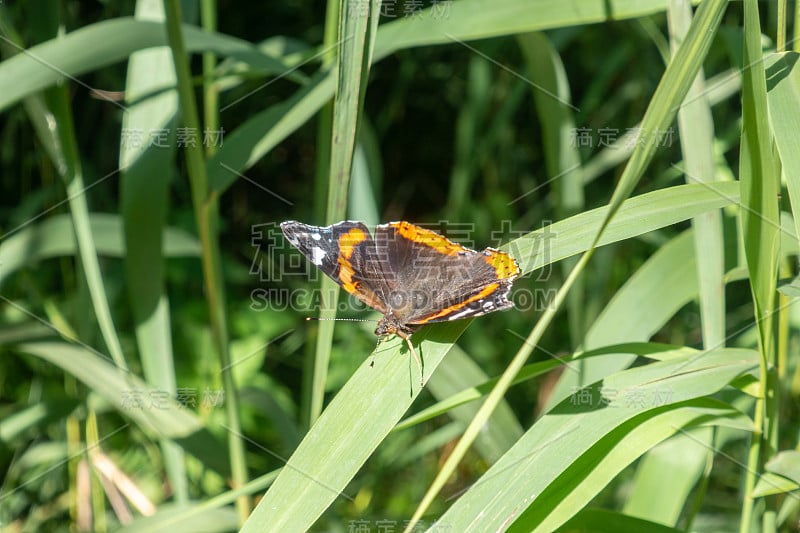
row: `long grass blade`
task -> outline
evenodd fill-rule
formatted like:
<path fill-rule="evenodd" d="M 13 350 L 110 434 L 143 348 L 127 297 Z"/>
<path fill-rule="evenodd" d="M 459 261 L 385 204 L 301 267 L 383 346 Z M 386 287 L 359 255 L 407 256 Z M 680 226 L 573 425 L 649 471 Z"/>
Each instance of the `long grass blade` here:
<path fill-rule="evenodd" d="M 378 2 L 372 0 L 367 4 L 353 0 L 345 2 L 339 15 L 338 68 L 337 86 L 334 100 L 331 143 L 331 156 L 325 224 L 331 224 L 345 218 L 348 194 L 360 112 L 370 65 L 370 45 L 372 21 L 378 18 Z M 339 291 L 338 285 L 325 276 L 321 283 L 322 305 L 320 311 L 320 322 L 314 359 L 309 417 L 309 423 L 313 424 L 321 412 L 335 321 L 329 320 L 335 317 Z"/>
<path fill-rule="evenodd" d="M 780 240 L 779 235 L 780 226 L 778 201 L 780 168 L 777 159 L 773 157 L 767 100 L 766 78 L 761 45 L 761 32 L 758 1 L 746 0 L 744 4 L 744 55 L 742 95 L 742 130 L 740 160 L 740 177 L 742 204 L 740 219 L 743 243 L 755 309 L 760 357 L 759 385 L 761 390 L 755 406 L 754 427 L 747 464 L 744 501 L 740 527 L 742 533 L 753 528 L 755 518 L 753 493 L 762 453 L 771 456 L 777 451 L 777 389 L 774 371 L 776 347 L 773 330 Z M 772 521 L 774 526 L 775 509 L 766 509 L 764 528 L 771 529 L 767 522 Z"/>
<path fill-rule="evenodd" d="M 120 146 L 120 204 L 125 223 L 125 262 L 128 293 L 136 326 L 136 337 L 145 378 L 152 385 L 175 396 L 177 390 L 172 345 L 172 329 L 164 278 L 164 259 L 162 255 L 163 231 L 166 221 L 168 190 L 174 153 L 174 118 L 178 109 L 177 95 L 174 90 L 157 93 L 161 88 L 175 86 L 175 76 L 169 48 L 162 47 L 134 53 L 129 60 L 126 91 L 126 99 L 135 103 L 125 108 Z M 188 501 L 188 486 L 183 450 L 165 439 L 161 443 L 166 469 L 176 501 Z M 140 2 L 137 6 L 136 18 L 164 21 L 163 5 Z M 132 142 L 131 132 L 148 135 L 153 132 L 167 132 L 167 147 Z M 137 101 L 152 93 L 158 94 L 143 101 Z"/>
<path fill-rule="evenodd" d="M 61 159 L 53 162 L 65 184 L 67 198 L 70 209 L 77 248 L 93 308 L 105 344 L 116 364 L 122 369 L 127 369 L 128 364 L 121 345 L 113 319 L 98 259 L 94 238 L 90 230 L 88 201 L 86 197 L 86 186 L 76 140 L 72 112 L 65 87 L 59 87 L 52 90 L 49 99 L 57 127 L 53 133 L 57 138 L 56 144 L 60 149 L 59 155 Z"/>
<path fill-rule="evenodd" d="M 218 197 L 209 191 L 205 157 L 202 146 L 189 147 L 184 151 L 191 189 L 194 213 L 202 248 L 203 276 L 214 346 L 219 362 L 226 399 L 225 404 L 228 426 L 228 441 L 234 489 L 247 484 L 248 476 L 243 435 L 241 427 L 237 387 L 233 378 L 229 343 L 224 281 L 223 281 L 218 231 L 219 224 Z M 178 0 L 169 0 L 165 3 L 167 35 L 175 67 L 181 117 L 188 131 L 201 131 L 198 113 L 181 24 L 181 10 Z M 245 494 L 237 498 L 237 509 L 242 524 L 251 511 L 251 502 Z"/>

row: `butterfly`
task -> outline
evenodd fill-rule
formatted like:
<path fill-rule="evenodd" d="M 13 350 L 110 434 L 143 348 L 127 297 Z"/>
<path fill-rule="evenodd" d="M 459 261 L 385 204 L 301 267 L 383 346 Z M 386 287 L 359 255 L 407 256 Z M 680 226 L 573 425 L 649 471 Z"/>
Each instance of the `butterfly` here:
<path fill-rule="evenodd" d="M 287 221 L 280 224 L 284 235 L 307 259 L 356 298 L 384 315 L 374 331 L 377 336 L 397 335 L 406 341 L 418 365 L 422 382 L 422 366 L 410 340 L 413 332 L 424 324 L 474 317 L 515 307 L 508 297 L 513 281 L 521 274 L 517 261 L 506 253 L 492 248 L 476 251 L 462 246 L 433 231 L 405 221 L 377 225 L 372 235 L 363 222 L 345 221 L 322 227 L 304 224 L 296 221 Z"/>

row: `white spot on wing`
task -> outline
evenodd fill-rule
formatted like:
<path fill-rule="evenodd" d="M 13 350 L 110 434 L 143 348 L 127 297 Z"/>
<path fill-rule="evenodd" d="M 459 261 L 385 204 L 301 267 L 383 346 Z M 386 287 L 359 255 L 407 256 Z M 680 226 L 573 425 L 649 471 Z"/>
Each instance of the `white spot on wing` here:
<path fill-rule="evenodd" d="M 321 240 L 321 235 L 318 233 L 313 233 L 312 232 L 311 237 L 314 241 L 318 241 Z"/>
<path fill-rule="evenodd" d="M 311 251 L 312 255 L 311 258 L 313 263 L 318 266 L 322 265 L 323 260 L 326 255 L 325 251 L 319 247 L 314 247 Z"/>
<path fill-rule="evenodd" d="M 474 311 L 468 307 L 464 308 L 464 309 L 453 314 L 448 317 L 448 320 L 452 320 L 461 318 L 469 315 L 473 313 L 474 313 Z"/>

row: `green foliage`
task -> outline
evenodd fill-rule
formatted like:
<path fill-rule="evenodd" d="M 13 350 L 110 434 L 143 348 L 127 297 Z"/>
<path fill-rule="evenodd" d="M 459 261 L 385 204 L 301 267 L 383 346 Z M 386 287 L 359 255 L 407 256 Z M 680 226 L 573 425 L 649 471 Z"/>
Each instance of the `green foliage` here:
<path fill-rule="evenodd" d="M 800 513 L 800 444 L 797 283 L 800 188 L 800 54 L 771 44 L 788 42 L 786 3 L 662 0 L 330 1 L 324 14 L 296 3 L 265 3 L 225 10 L 206 0 L 196 14 L 186 2 L 87 3 L 42 1 L 0 5 L 0 177 L 5 193 L 0 200 L 0 525 L 4 531 L 375 531 L 391 529 L 553 531 L 793 530 Z M 407 345 L 395 336 L 375 345 L 373 322 L 307 322 L 305 317 L 377 318 L 304 261 L 284 240 L 277 225 L 287 218 L 320 224 L 348 218 L 374 223 L 400 219 L 429 224 L 472 247 L 497 246 L 516 258 L 523 272 L 512 292 L 517 310 L 422 327 L 412 341 L 424 362 L 423 387 Z"/>

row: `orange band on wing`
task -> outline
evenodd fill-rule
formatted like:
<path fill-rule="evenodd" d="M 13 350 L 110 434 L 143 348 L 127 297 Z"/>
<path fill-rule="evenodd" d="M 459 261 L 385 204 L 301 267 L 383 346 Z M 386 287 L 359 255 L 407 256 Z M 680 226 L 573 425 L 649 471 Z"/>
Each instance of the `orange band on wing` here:
<path fill-rule="evenodd" d="M 487 263 L 493 268 L 498 279 L 504 279 L 513 278 L 519 275 L 520 270 L 516 260 L 506 253 L 492 249 L 490 255 L 485 255 L 484 258 Z"/>
<path fill-rule="evenodd" d="M 378 297 L 364 286 L 353 280 L 354 270 L 350 261 L 356 246 L 365 241 L 369 236 L 359 228 L 353 228 L 339 238 L 339 250 L 340 254 L 338 259 L 339 269 L 338 275 L 339 281 L 344 290 L 358 298 L 371 307 L 380 310 L 384 307 Z"/>
<path fill-rule="evenodd" d="M 480 253 L 453 242 L 438 233 L 403 221 L 390 224 L 396 229 L 398 235 L 415 242 L 426 245 L 443 254 L 452 256 L 462 253 Z M 488 247 L 484 254 L 484 261 L 493 268 L 498 279 L 506 279 L 518 276 L 520 272 L 517 262 L 508 254 Z"/>
<path fill-rule="evenodd" d="M 354 270 L 350 261 L 356 246 L 367 239 L 367 235 L 360 228 L 352 228 L 338 239 L 340 257 L 337 259 L 340 266 L 338 276 L 342 286 L 346 291 L 352 294 L 357 294 L 357 287 L 353 280 Z"/>
<path fill-rule="evenodd" d="M 426 245 L 433 248 L 438 252 L 447 255 L 455 255 L 465 252 L 470 252 L 471 250 L 451 241 L 445 237 L 433 231 L 405 222 L 398 222 L 390 224 L 396 229 L 398 235 L 415 242 Z"/>
<path fill-rule="evenodd" d="M 491 283 L 478 293 L 467 299 L 456 304 L 443 309 L 440 311 L 434 314 L 423 317 L 420 321 L 420 323 L 425 323 L 447 315 L 455 311 L 457 311 L 463 308 L 470 303 L 484 298 L 495 292 L 499 287 L 499 283 Z"/>
<path fill-rule="evenodd" d="M 344 258 L 349 260 L 353 253 L 355 247 L 367 239 L 367 234 L 359 228 L 353 228 L 340 237 L 338 242 L 340 250 L 340 253 Z"/>
<path fill-rule="evenodd" d="M 352 280 L 354 272 L 350 262 L 341 257 L 338 259 L 339 267 L 338 277 L 343 288 L 349 293 L 354 294 L 357 292 L 357 288 L 356 283 Z"/>

